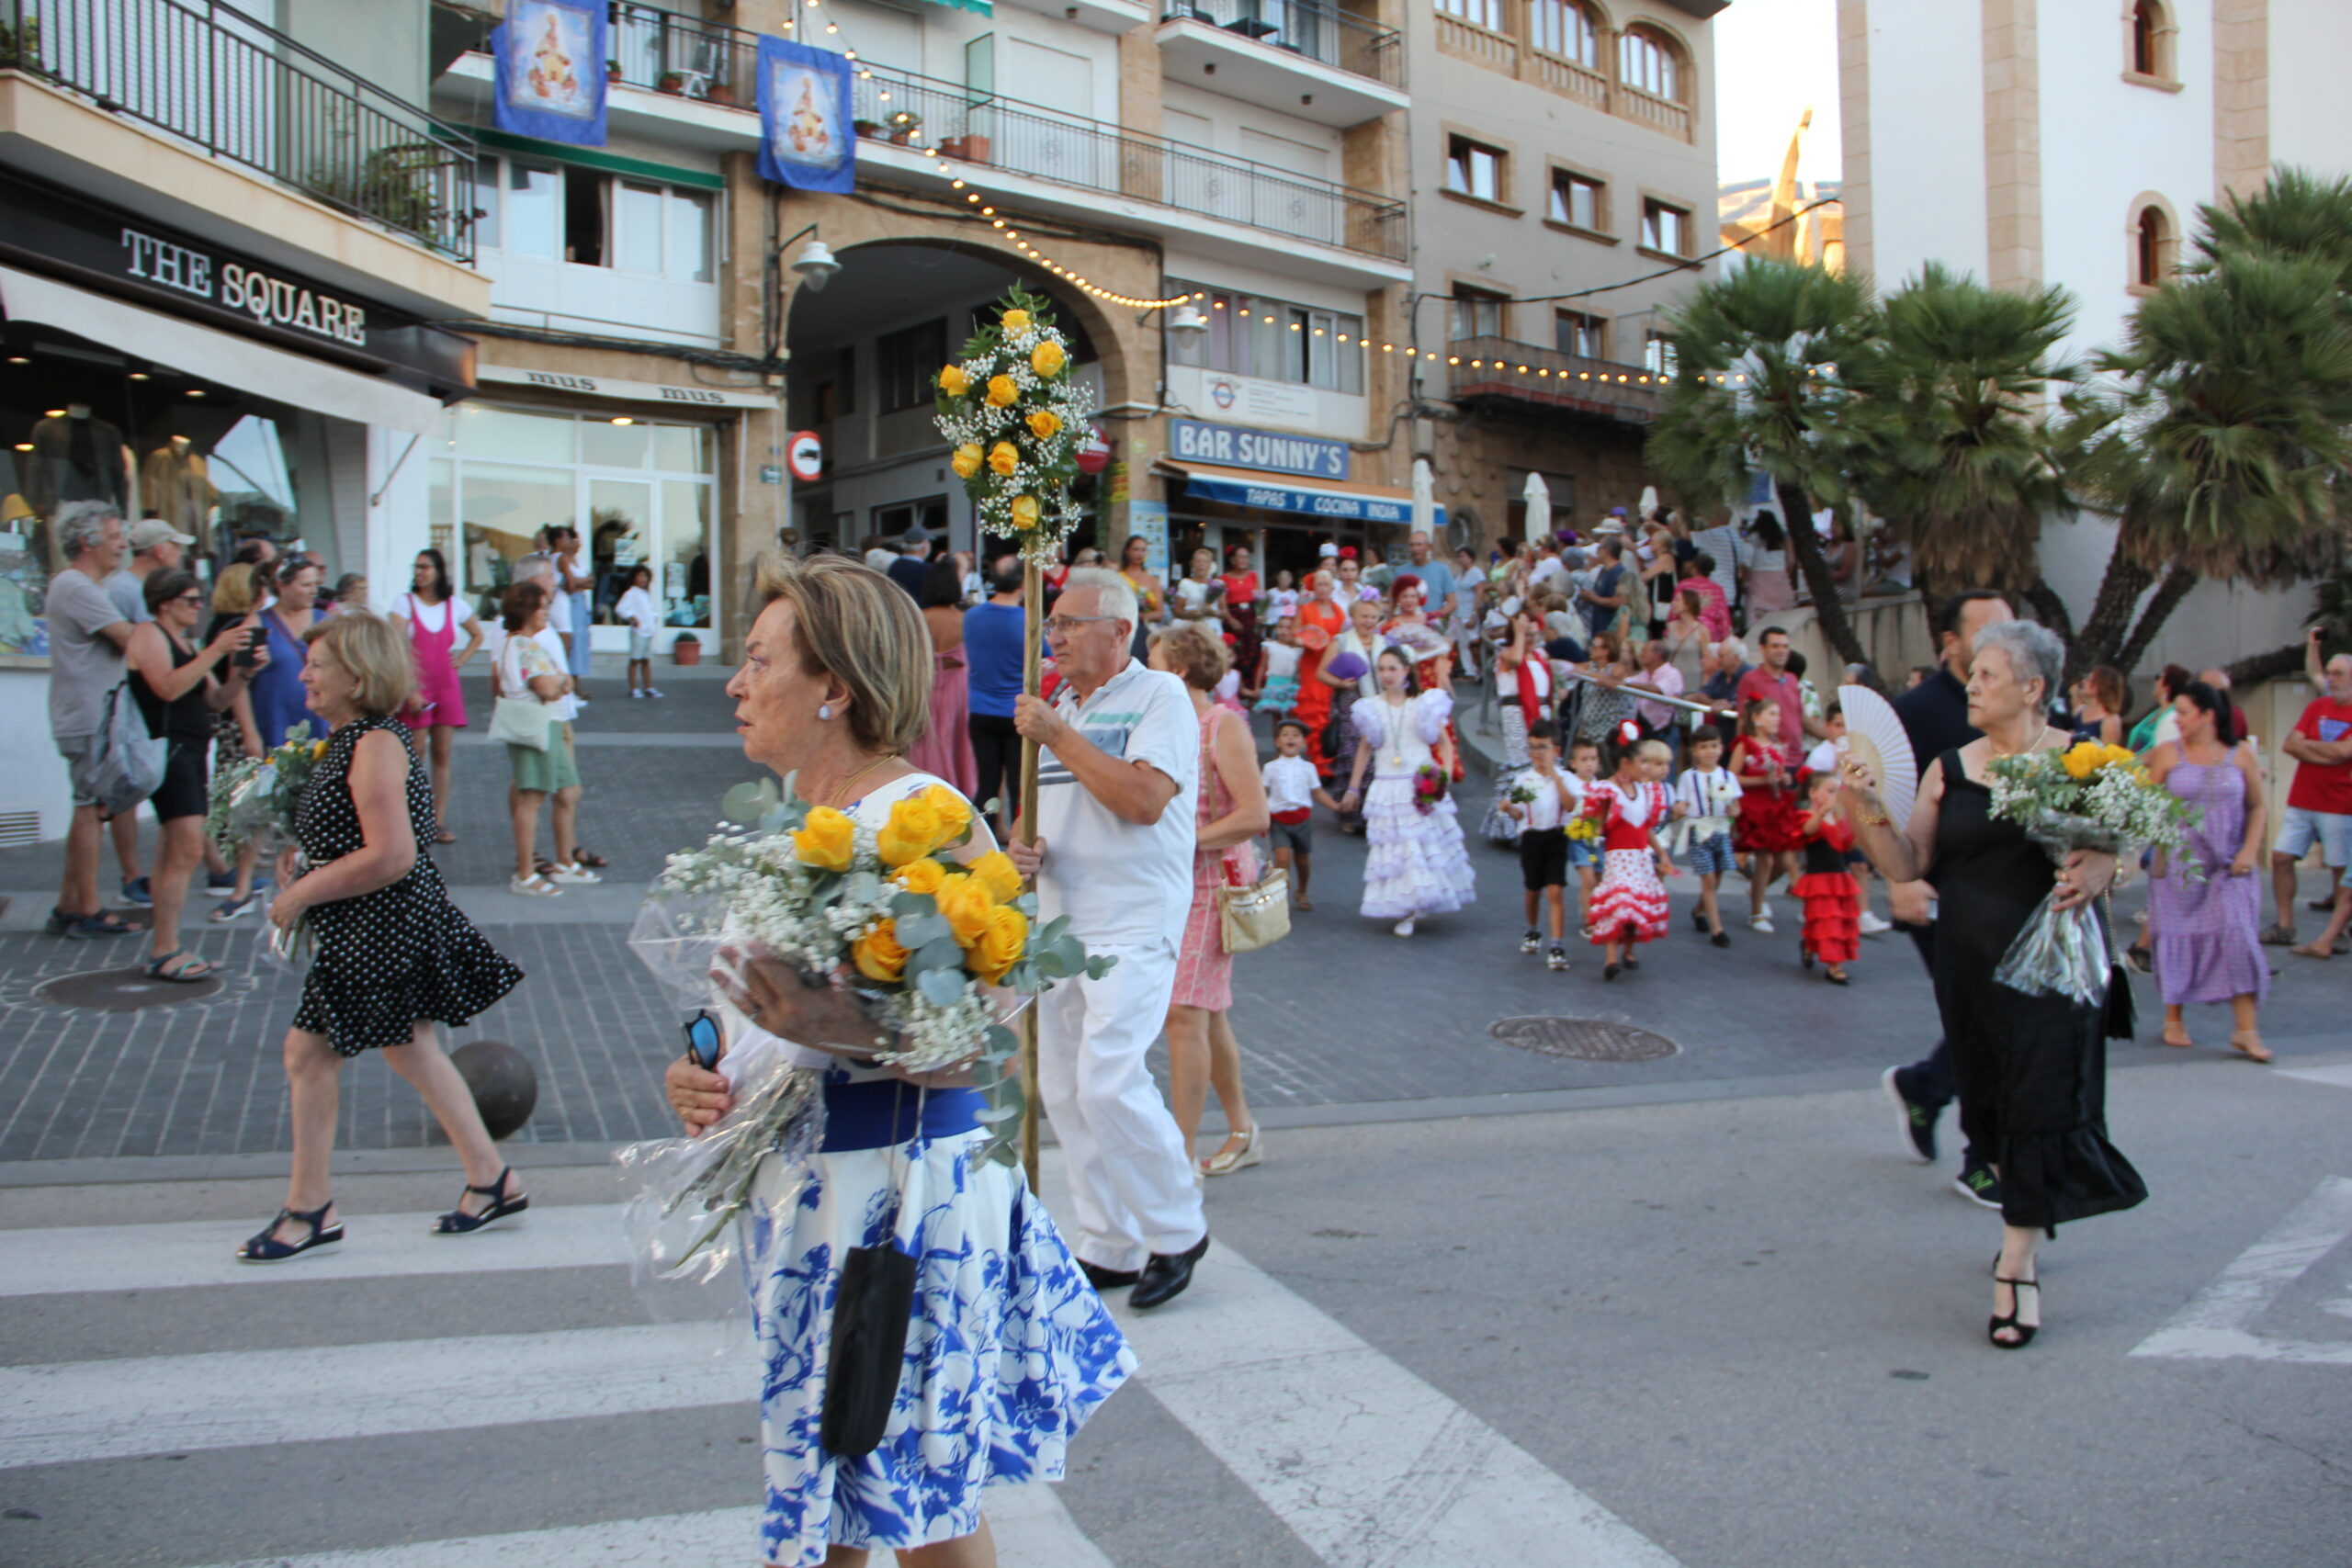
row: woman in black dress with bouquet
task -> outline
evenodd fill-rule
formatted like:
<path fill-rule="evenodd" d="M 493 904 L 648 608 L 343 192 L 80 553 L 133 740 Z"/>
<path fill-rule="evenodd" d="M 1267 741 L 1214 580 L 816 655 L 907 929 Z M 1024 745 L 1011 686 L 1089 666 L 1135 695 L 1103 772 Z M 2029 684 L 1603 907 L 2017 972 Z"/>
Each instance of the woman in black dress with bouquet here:
<path fill-rule="evenodd" d="M 2054 634 L 2030 622 L 1991 626 L 1979 634 L 1967 688 L 1969 722 L 1982 737 L 1931 761 L 1923 772 L 1913 815 L 1900 832 L 1892 825 L 1867 765 L 1849 760 L 1843 790 L 1861 848 L 1890 881 L 1933 880 L 1940 900 L 1934 978 L 1939 1007 L 1958 1074 L 1962 1121 L 1973 1146 L 1993 1150 L 2003 1198 L 2003 1239 L 1996 1265 L 1991 1340 L 2003 1348 L 2022 1348 L 2041 1323 L 2036 1253 L 2040 1238 L 2064 1223 L 2135 1206 L 2147 1195 L 2137 1173 L 2108 1140 L 2104 1118 L 2105 1010 L 2059 998 L 2032 998 L 1995 982 L 1994 970 L 2056 879 L 2061 908 L 2078 908 L 2104 894 L 2115 874 L 2115 856 L 2077 850 L 2058 868 L 2017 824 L 1992 817 L 1988 763 L 1996 757 L 2065 749 L 2072 737 L 2045 722 L 2052 695 L 2059 689 L 2065 650 Z"/>
<path fill-rule="evenodd" d="M 461 1025 L 512 989 L 523 976 L 458 912 L 425 850 L 436 821 L 428 775 L 397 715 L 414 695 L 414 667 L 406 639 L 380 617 L 356 609 L 313 624 L 301 678 L 310 708 L 333 732 L 304 791 L 296 832 L 300 851 L 282 853 L 270 920 L 284 933 L 306 920 L 318 943 L 300 1008 L 283 1045 L 292 1100 L 293 1161 L 286 1208 L 236 1254 L 248 1262 L 278 1262 L 344 1239 L 328 1190 L 342 1060 L 373 1048 L 422 1094 L 465 1168 L 468 1186 L 456 1209 L 440 1216 L 434 1229 L 443 1235 L 468 1234 L 528 1206 L 482 1123 L 471 1093 L 435 1040 L 434 1022 Z"/>

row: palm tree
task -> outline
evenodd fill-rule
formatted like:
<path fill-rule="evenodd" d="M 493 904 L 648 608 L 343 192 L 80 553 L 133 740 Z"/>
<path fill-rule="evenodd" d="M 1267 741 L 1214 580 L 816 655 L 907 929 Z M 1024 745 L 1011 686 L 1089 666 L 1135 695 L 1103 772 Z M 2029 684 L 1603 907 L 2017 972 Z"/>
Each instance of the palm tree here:
<path fill-rule="evenodd" d="M 1809 520 L 1814 502 L 1834 504 L 1847 498 L 1846 464 L 1855 438 L 1839 418 L 1853 398 L 1838 376 L 1840 363 L 1863 351 L 1876 322 L 1868 285 L 1859 277 L 1760 257 L 1700 287 L 1668 323 L 1678 371 L 1646 441 L 1648 462 L 1693 504 L 1725 504 L 1746 490 L 1750 468 L 1769 474 L 1781 505 L 1790 547 L 1810 590 L 1823 633 L 1844 662 L 1869 665 Z"/>
<path fill-rule="evenodd" d="M 1962 587 L 1986 586 L 2029 599 L 2045 622 L 2065 626 L 2065 606 L 2041 579 L 2036 545 L 2044 518 L 2065 510 L 2066 495 L 2042 416 L 2048 389 L 2078 379 L 2078 371 L 2052 358 L 2073 324 L 2073 300 L 2061 288 L 1998 291 L 1932 262 L 1913 280 L 1883 299 L 1882 336 L 1854 367 L 1850 379 L 1868 398 L 1854 412 L 1860 443 L 1854 475 L 1855 489 L 1910 543 L 1919 588 L 1929 603 Z"/>
<path fill-rule="evenodd" d="M 2122 391 L 2102 398 L 2079 422 L 2087 432 L 2077 473 L 2085 493 L 2121 521 L 2115 555 L 2075 648 L 2075 662 L 2133 665 L 2198 577 L 2222 577 L 2267 585 L 2303 577 L 2334 562 L 2343 548 L 2345 518 L 2337 492 L 2352 464 L 2352 335 L 2342 309 L 2341 262 L 2216 246 L 2198 273 L 2174 280 L 2140 304 L 2123 351 L 2102 356 L 2101 368 L 2122 378 Z M 2137 602 L 2160 571 L 2165 575 L 2156 597 L 2134 617 Z"/>

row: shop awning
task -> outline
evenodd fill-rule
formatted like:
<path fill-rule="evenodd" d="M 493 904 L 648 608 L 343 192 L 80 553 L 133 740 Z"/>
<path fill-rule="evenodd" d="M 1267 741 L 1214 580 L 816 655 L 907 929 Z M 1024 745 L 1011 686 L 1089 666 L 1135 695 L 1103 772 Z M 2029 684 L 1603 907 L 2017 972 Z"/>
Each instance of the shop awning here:
<path fill-rule="evenodd" d="M 423 434 L 442 429 L 443 408 L 438 400 L 394 384 L 243 337 L 15 269 L 0 266 L 0 304 L 9 321 L 37 321 L 177 371 L 342 419 Z"/>
<path fill-rule="evenodd" d="M 1377 524 L 1405 525 L 1412 523 L 1412 497 L 1409 491 L 1334 480 L 1306 481 L 1280 474 L 1163 459 L 1157 467 L 1160 472 L 1185 479 L 1192 497 L 1239 506 L 1299 514 L 1336 524 Z M 1442 527 L 1446 522 L 1445 509 L 1434 507 L 1432 526 Z"/>

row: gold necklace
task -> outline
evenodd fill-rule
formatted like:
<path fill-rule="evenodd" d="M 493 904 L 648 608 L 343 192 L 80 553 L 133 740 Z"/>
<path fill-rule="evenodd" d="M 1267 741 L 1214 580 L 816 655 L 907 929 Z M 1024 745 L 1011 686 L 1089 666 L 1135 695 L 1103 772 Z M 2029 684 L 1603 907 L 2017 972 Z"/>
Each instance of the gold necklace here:
<path fill-rule="evenodd" d="M 834 787 L 834 795 L 837 802 L 846 804 L 856 798 L 849 793 L 852 786 L 867 774 L 878 768 L 899 759 L 896 753 L 884 753 L 851 775 L 839 785 Z"/>

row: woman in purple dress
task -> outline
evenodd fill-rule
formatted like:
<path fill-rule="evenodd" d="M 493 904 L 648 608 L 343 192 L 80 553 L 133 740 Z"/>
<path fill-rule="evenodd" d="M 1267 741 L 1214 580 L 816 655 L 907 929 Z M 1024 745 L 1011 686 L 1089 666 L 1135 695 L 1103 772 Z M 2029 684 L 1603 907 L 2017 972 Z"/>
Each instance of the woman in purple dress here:
<path fill-rule="evenodd" d="M 2197 681 L 2184 686 L 2174 699 L 2180 738 L 2157 747 L 2149 764 L 2154 782 L 2199 811 L 2179 851 L 2166 854 L 2153 889 L 2155 972 L 2165 1007 L 2164 1043 L 2184 1049 L 2192 1045 L 2182 1013 L 2185 1004 L 2229 1002 L 2233 1010 L 2232 1049 L 2258 1063 L 2272 1060 L 2258 1032 L 2257 1010 L 2270 980 L 2259 942 L 2260 890 L 2254 872 L 2264 857 L 2266 805 L 2259 773 L 2249 748 L 2239 744 L 2232 705 L 2210 685 Z"/>

